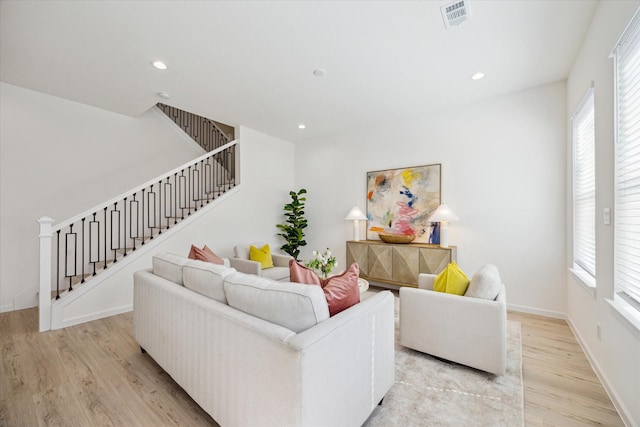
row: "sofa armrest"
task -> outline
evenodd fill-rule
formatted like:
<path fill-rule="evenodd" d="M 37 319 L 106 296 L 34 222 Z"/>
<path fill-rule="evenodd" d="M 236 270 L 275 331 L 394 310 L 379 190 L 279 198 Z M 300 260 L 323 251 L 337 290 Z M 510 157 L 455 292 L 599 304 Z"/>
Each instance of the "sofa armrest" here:
<path fill-rule="evenodd" d="M 292 256 L 286 255 L 276 254 L 272 254 L 272 260 L 275 267 L 289 267 L 289 261 L 294 258 Z"/>
<path fill-rule="evenodd" d="M 433 285 L 436 277 L 437 276 L 432 274 L 420 273 L 418 276 L 418 288 L 421 289 L 429 290 L 433 290 Z"/>
<path fill-rule="evenodd" d="M 260 276 L 262 271 L 261 264 L 256 261 L 242 259 L 233 257 L 235 258 L 229 258 L 230 266 L 240 272 L 247 274 L 257 275 Z"/>
<path fill-rule="evenodd" d="M 363 423 L 394 383 L 395 367 L 394 337 L 395 333 L 394 298 L 392 292 L 384 291 L 376 294 L 314 326 L 302 332 L 290 337 L 286 341 L 300 356 L 301 370 L 304 374 L 301 378 L 303 420 L 309 420 L 301 425 L 359 426 Z M 334 391 L 327 394 L 327 384 Z"/>
<path fill-rule="evenodd" d="M 400 288 L 400 344 L 407 347 L 439 357 L 499 375 L 504 374 L 506 367 L 506 305 L 504 298 L 496 301 L 485 300 L 413 288 Z"/>

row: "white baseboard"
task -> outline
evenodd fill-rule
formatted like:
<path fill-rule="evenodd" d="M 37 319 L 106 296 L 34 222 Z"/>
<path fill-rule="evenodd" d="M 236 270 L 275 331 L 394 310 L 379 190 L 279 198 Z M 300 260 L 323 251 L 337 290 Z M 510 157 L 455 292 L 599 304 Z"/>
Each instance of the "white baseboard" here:
<path fill-rule="evenodd" d="M 38 306 L 38 297 L 39 287 L 34 287 L 27 290 L 14 297 L 13 310 L 19 310 Z"/>
<path fill-rule="evenodd" d="M 0 306 L 0 313 L 9 312 L 9 311 L 13 311 L 13 305 L 9 304 L 5 305 Z"/>
<path fill-rule="evenodd" d="M 576 338 L 588 361 L 612 402 L 622 419 L 625 425 L 631 427 L 638 427 L 638 425 L 633 422 L 626 407 L 615 391 L 610 385 L 609 380 L 600 367 L 596 359 L 592 354 L 574 325 L 569 316 L 566 317 L 567 322 L 572 332 Z"/>
<path fill-rule="evenodd" d="M 507 309 L 511 311 L 521 312 L 526 313 L 538 315 L 548 317 L 561 319 L 566 320 L 567 318 L 566 314 L 561 312 L 530 307 L 512 304 L 507 304 Z"/>
<path fill-rule="evenodd" d="M 133 310 L 133 304 L 129 304 L 124 306 L 113 308 L 104 311 L 92 313 L 87 315 L 80 316 L 63 320 L 57 324 L 52 324 L 52 330 L 59 329 L 83 323 L 108 317 L 119 314 L 129 312 Z"/>

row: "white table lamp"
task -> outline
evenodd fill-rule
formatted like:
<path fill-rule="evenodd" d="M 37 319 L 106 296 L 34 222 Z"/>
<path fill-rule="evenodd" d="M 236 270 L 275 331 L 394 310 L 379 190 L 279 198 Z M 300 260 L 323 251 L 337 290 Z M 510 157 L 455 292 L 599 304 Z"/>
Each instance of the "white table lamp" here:
<path fill-rule="evenodd" d="M 428 219 L 429 222 L 440 222 L 440 246 L 444 248 L 448 248 L 448 222 L 453 221 L 459 221 L 459 217 L 445 204 L 441 204 L 431 215 Z"/>
<path fill-rule="evenodd" d="M 360 241 L 360 228 L 359 221 L 364 220 L 366 221 L 367 219 L 366 215 L 361 211 L 359 207 L 355 206 L 349 212 L 345 218 L 347 220 L 353 221 L 353 229 L 354 227 L 353 236 L 353 241 Z"/>

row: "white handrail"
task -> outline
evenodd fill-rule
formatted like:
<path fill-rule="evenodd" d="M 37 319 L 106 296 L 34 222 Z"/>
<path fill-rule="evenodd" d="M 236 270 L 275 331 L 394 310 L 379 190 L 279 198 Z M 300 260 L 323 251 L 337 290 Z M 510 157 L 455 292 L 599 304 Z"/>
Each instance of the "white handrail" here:
<path fill-rule="evenodd" d="M 160 175 L 150 180 L 145 183 L 134 188 L 101 204 L 91 208 L 77 215 L 58 224 L 51 229 L 52 233 L 62 229 L 81 220 L 106 207 L 110 206 L 119 201 L 152 185 L 156 184 L 161 180 L 181 171 L 188 167 L 227 149 L 237 144 L 237 139 L 222 146 L 199 157 Z"/>

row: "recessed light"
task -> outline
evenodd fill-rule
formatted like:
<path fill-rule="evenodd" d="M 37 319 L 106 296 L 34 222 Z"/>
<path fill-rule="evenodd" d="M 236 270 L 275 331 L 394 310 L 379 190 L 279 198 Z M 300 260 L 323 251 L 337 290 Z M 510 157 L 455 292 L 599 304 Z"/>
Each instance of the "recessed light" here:
<path fill-rule="evenodd" d="M 164 62 L 160 61 L 155 61 L 151 64 L 156 68 L 160 70 L 165 70 L 168 68 L 166 64 Z"/>
<path fill-rule="evenodd" d="M 326 74 L 326 70 L 322 69 L 315 69 L 313 72 L 314 76 L 319 77 L 324 76 Z"/>
<path fill-rule="evenodd" d="M 474 73 L 471 77 L 472 80 L 479 80 L 485 77 L 485 74 L 481 72 Z"/>
<path fill-rule="evenodd" d="M 298 129 L 306 129 L 306 125 L 301 123 L 301 124 L 298 125 Z"/>

